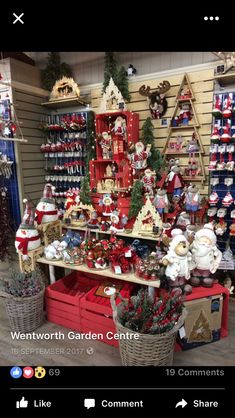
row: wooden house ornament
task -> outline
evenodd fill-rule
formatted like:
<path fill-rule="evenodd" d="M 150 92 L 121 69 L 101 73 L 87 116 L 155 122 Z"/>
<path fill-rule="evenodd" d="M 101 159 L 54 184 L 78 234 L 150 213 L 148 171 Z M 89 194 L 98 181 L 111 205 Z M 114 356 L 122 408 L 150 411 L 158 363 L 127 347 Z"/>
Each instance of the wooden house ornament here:
<path fill-rule="evenodd" d="M 122 111 L 126 110 L 126 105 L 121 93 L 111 77 L 108 85 L 105 90 L 105 91 L 102 96 L 101 102 L 100 104 L 99 113 L 103 113 L 115 111 Z"/>
<path fill-rule="evenodd" d="M 51 92 L 50 96 L 50 100 L 58 100 L 71 98 L 75 98 L 80 96 L 80 90 L 77 84 L 74 80 L 75 79 L 71 78 L 64 77 L 59 80 L 57 80 Z"/>
<path fill-rule="evenodd" d="M 162 229 L 162 221 L 159 214 L 156 210 L 149 197 L 148 195 L 146 201 L 146 202 L 142 208 L 137 216 L 136 220 L 133 227 L 133 234 L 147 235 L 151 235 L 156 233 Z"/>

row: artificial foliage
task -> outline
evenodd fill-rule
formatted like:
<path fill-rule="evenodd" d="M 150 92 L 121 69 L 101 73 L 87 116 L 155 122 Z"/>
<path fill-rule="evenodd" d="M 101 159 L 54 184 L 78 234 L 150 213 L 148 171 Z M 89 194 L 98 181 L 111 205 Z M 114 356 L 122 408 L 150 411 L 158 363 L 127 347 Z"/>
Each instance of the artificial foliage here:
<path fill-rule="evenodd" d="M 3 286 L 4 292 L 15 297 L 28 297 L 37 295 L 44 288 L 44 284 L 43 279 L 41 273 L 37 270 L 29 273 L 23 273 L 16 271 L 11 271 L 11 275 L 9 279 L 3 281 Z"/>
<path fill-rule="evenodd" d="M 141 209 L 142 209 L 143 203 L 143 184 L 140 180 L 136 180 L 134 183 L 131 195 L 131 202 L 129 212 L 129 218 L 136 217 Z"/>
<path fill-rule="evenodd" d="M 121 324 L 135 332 L 146 334 L 161 334 L 170 331 L 178 321 L 183 312 L 183 305 L 182 298 L 177 295 L 171 296 L 173 295 L 167 293 L 161 298 L 149 296 L 148 289 L 141 288 L 138 293 L 126 301 L 125 299 L 119 311 L 118 319 Z"/>
<path fill-rule="evenodd" d="M 115 85 L 117 86 L 123 97 L 125 101 L 130 101 L 131 97 L 129 92 L 128 79 L 126 72 L 125 67 L 121 66 L 123 67 L 118 68 L 117 61 L 114 53 L 112 52 L 106 52 L 105 55 L 104 77 L 103 88 L 103 94 L 109 84 L 109 83 L 111 76 L 113 80 Z"/>
<path fill-rule="evenodd" d="M 71 67 L 67 64 L 64 62 L 61 63 L 60 54 L 57 52 L 49 52 L 46 67 L 41 72 L 41 79 L 43 88 L 50 91 L 54 88 L 53 87 L 57 80 L 61 79 L 63 76 L 67 77 L 71 77 L 73 76 Z"/>
<path fill-rule="evenodd" d="M 94 113 L 92 112 L 88 112 L 87 115 L 87 129 L 86 156 L 85 161 L 86 159 L 86 173 L 89 178 L 89 163 L 92 159 L 96 159 L 96 155 L 95 136 L 95 132 Z"/>
<path fill-rule="evenodd" d="M 5 261 L 8 255 L 9 249 L 9 240 L 12 234 L 12 233 L 9 226 L 9 220 L 10 218 L 8 201 L 7 190 L 5 187 L 1 187 L 3 188 L 0 188 L 0 261 Z"/>
<path fill-rule="evenodd" d="M 119 70 L 117 76 L 116 84 L 124 99 L 125 100 L 130 103 L 131 97 L 129 90 L 128 78 L 126 74 L 126 70 L 124 66 L 121 66 Z"/>
<path fill-rule="evenodd" d="M 110 78 L 112 77 L 115 84 L 116 84 L 118 72 L 117 66 L 117 62 L 115 56 L 113 52 L 105 52 L 105 60 L 104 73 L 103 92 L 104 93 L 106 89 L 109 84 Z"/>
<path fill-rule="evenodd" d="M 154 126 L 150 117 L 148 117 L 145 121 L 142 127 L 142 141 L 147 147 L 147 144 L 151 144 L 151 154 L 148 158 L 147 161 L 148 165 L 152 170 L 156 172 L 157 176 L 159 176 L 159 172 L 161 168 L 163 165 L 163 159 L 161 154 L 159 150 L 155 147 L 154 140 Z"/>
<path fill-rule="evenodd" d="M 90 185 L 89 178 L 88 176 L 84 176 L 81 181 L 80 196 L 80 201 L 85 205 L 89 205 L 91 204 L 90 191 Z"/>

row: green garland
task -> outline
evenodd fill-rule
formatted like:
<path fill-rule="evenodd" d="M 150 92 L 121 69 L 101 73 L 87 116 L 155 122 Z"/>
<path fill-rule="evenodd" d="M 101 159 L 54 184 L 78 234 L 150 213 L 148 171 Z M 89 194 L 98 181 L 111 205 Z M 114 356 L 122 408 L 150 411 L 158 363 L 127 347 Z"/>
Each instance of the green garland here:
<path fill-rule="evenodd" d="M 145 121 L 142 127 L 142 140 L 146 147 L 147 144 L 151 144 L 151 155 L 148 159 L 147 161 L 148 165 L 151 169 L 155 171 L 158 177 L 160 176 L 159 174 L 160 170 L 162 167 L 164 162 L 162 156 L 160 152 L 155 146 L 154 130 L 154 126 L 150 117 L 148 117 Z"/>
<path fill-rule="evenodd" d="M 41 77 L 42 87 L 47 90 L 51 91 L 57 80 L 61 79 L 64 76 L 69 78 L 73 76 L 72 70 L 70 66 L 64 62 L 62 64 L 61 61 L 60 56 L 58 52 L 49 52 L 48 55 L 46 67 L 41 72 Z"/>

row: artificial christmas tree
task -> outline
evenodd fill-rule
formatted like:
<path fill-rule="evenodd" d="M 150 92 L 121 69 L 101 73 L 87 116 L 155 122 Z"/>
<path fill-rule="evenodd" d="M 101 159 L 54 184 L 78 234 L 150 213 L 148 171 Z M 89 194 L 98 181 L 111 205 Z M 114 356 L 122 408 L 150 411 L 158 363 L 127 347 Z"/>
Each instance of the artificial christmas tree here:
<path fill-rule="evenodd" d="M 115 56 L 113 52 L 106 52 L 105 55 L 104 79 L 103 86 L 103 94 L 106 90 L 106 89 L 109 84 L 111 78 L 113 79 L 114 83 L 118 88 L 121 93 L 123 98 L 127 101 L 129 102 L 131 98 L 129 91 L 128 84 L 128 80 L 125 68 L 125 67 L 121 66 L 118 70 L 117 63 Z"/>
<path fill-rule="evenodd" d="M 141 209 L 142 209 L 143 203 L 143 184 L 140 180 L 136 180 L 133 186 L 131 197 L 131 203 L 129 213 L 129 218 L 136 217 Z"/>
<path fill-rule="evenodd" d="M 105 60 L 104 75 L 103 90 L 103 94 L 109 84 L 110 80 L 110 78 L 113 78 L 115 84 L 116 84 L 118 71 L 117 68 L 117 62 L 113 52 L 106 52 L 105 55 Z"/>
<path fill-rule="evenodd" d="M 155 148 L 154 139 L 154 126 L 150 117 L 148 117 L 144 123 L 142 129 L 142 141 L 146 146 L 151 143 L 151 154 L 148 158 L 147 161 L 148 167 L 155 171 L 160 178 L 160 174 L 159 172 L 163 164 L 163 159 L 159 150 Z"/>
<path fill-rule="evenodd" d="M 81 181 L 80 198 L 81 203 L 83 203 L 85 205 L 89 205 L 91 204 L 90 193 L 90 185 L 88 176 L 84 176 Z"/>
<path fill-rule="evenodd" d="M 124 99 L 129 102 L 131 100 L 131 96 L 129 92 L 128 81 L 125 68 L 123 66 L 119 69 L 116 83 L 119 90 L 121 92 Z"/>

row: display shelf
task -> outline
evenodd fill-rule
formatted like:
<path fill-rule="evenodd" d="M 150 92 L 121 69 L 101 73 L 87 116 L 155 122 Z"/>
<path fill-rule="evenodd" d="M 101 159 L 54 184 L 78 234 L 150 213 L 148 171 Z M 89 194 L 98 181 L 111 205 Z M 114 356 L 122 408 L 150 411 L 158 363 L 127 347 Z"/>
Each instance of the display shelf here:
<path fill-rule="evenodd" d="M 145 239 L 153 241 L 161 241 L 161 238 L 156 236 L 154 237 L 150 235 L 132 234 L 133 233 L 119 232 L 121 233 L 116 233 L 115 236 L 119 236 L 131 238 L 136 239 L 136 238 L 141 239 Z M 91 233 L 102 234 L 110 235 L 113 233 L 110 231 L 102 231 L 98 229 L 94 229 L 69 225 L 62 223 L 62 228 L 67 229 L 84 231 L 85 232 L 90 231 Z"/>
<path fill-rule="evenodd" d="M 86 107 L 87 107 L 88 103 L 78 97 L 71 97 L 71 98 L 55 100 L 53 100 L 46 102 L 41 103 L 41 105 L 51 109 L 64 108 L 64 107 L 80 105 Z"/>
<path fill-rule="evenodd" d="M 102 277 L 106 278 L 106 277 L 118 280 L 122 280 L 127 282 L 159 288 L 160 286 L 160 280 L 156 280 L 152 281 L 151 280 L 145 281 L 147 280 L 142 280 L 136 276 L 132 273 L 126 274 L 122 274 L 118 275 L 113 273 L 110 269 L 101 270 L 91 269 L 84 265 L 74 266 L 76 265 L 67 265 L 61 261 L 56 260 L 56 261 L 47 260 L 46 258 L 42 257 L 41 257 L 37 259 L 38 263 L 50 265 L 48 266 L 53 267 L 58 267 L 79 271 L 86 273 L 91 273 L 97 275 L 98 277 Z M 53 281 L 52 279 L 51 282 Z"/>
<path fill-rule="evenodd" d="M 189 156 L 190 153 L 188 152 L 184 152 L 170 151 L 172 152 L 165 151 L 165 155 L 180 155 L 185 156 L 183 155 L 188 156 Z M 197 152 L 194 152 L 194 154 L 199 154 L 198 150 Z"/>
<path fill-rule="evenodd" d="M 178 126 L 174 127 L 176 126 L 171 126 L 171 129 L 174 130 L 189 129 L 196 128 L 200 127 L 200 125 L 194 124 L 188 124 L 190 125 L 182 126 Z"/>
<path fill-rule="evenodd" d="M 209 191 L 209 195 L 213 192 L 217 193 L 219 200 L 216 205 L 216 209 L 224 208 L 223 201 L 228 192 L 231 194 L 233 199 L 235 199 L 235 170 L 229 170 L 225 169 L 221 169 L 209 170 L 210 186 Z M 233 227 L 233 218 L 231 217 L 231 213 L 234 208 L 234 204 L 226 207 L 226 213 L 224 219 L 224 221 L 227 225 L 225 232 L 221 235 L 217 235 L 217 244 L 222 253 L 227 249 L 228 242 L 234 256 L 235 252 L 235 240 L 232 232 L 230 236 L 230 227 Z M 228 131 L 232 137 L 232 135 L 235 122 L 235 116 L 232 112 L 231 118 L 217 118 L 214 114 L 213 117 L 212 133 L 217 126 L 220 138 L 224 132 L 224 128 L 228 126 Z M 213 153 L 213 146 L 216 145 L 212 140 L 211 142 L 212 149 L 210 149 L 210 163 L 215 158 L 218 163 L 224 161 L 226 165 L 230 161 L 235 161 L 235 152 L 225 148 L 223 153 L 220 153 L 220 149 Z M 214 107 L 218 98 L 221 103 L 222 110 L 224 109 L 224 105 L 230 96 L 233 107 L 235 96 L 234 91 L 229 91 L 217 93 L 214 94 Z M 234 145 L 233 138 L 231 138 L 230 142 L 224 145 L 221 139 L 217 141 L 219 146 L 223 145 L 226 147 L 230 145 Z M 215 224 L 215 229 L 221 219 L 216 214 L 214 218 Z M 226 185 L 226 177 L 231 178 L 233 182 L 229 185 Z M 213 186 L 213 179 L 217 179 L 218 183 Z"/>
<path fill-rule="evenodd" d="M 215 75 L 214 78 L 219 84 L 222 87 L 226 85 L 233 84 L 235 83 L 235 72 L 231 73 L 218 75 Z"/>

